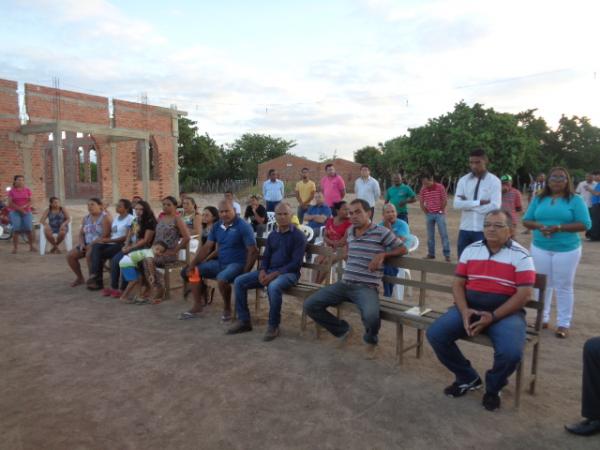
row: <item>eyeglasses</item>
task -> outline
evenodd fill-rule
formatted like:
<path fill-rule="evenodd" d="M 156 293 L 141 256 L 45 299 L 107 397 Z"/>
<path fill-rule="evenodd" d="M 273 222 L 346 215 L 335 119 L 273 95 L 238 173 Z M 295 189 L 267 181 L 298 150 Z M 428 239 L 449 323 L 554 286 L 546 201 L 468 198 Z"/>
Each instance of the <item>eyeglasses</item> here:
<path fill-rule="evenodd" d="M 553 176 L 555 175 L 549 177 L 550 182 L 551 181 L 566 181 L 567 179 L 567 177 L 565 176 L 559 175 L 561 176 Z"/>
<path fill-rule="evenodd" d="M 507 227 L 507 224 L 495 223 L 487 223 L 487 222 L 483 224 L 484 228 L 488 228 L 501 229 Z"/>

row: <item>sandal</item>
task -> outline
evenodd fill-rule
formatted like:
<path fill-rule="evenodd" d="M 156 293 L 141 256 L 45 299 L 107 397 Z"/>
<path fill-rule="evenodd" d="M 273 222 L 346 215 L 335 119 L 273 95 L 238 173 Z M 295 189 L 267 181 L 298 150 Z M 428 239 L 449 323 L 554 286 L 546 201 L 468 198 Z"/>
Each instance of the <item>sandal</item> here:
<path fill-rule="evenodd" d="M 567 338 L 568 334 L 568 329 L 564 327 L 558 327 L 555 333 L 556 337 L 559 338 L 563 339 Z"/>
<path fill-rule="evenodd" d="M 132 303 L 136 305 L 143 305 L 150 304 L 150 300 L 146 298 L 135 297 Z"/>
<path fill-rule="evenodd" d="M 178 318 L 180 320 L 184 320 L 200 318 L 200 313 L 196 313 L 188 311 L 185 311 L 180 314 Z"/>
<path fill-rule="evenodd" d="M 232 317 L 230 313 L 224 313 L 221 317 L 221 322 L 230 322 L 232 319 Z"/>

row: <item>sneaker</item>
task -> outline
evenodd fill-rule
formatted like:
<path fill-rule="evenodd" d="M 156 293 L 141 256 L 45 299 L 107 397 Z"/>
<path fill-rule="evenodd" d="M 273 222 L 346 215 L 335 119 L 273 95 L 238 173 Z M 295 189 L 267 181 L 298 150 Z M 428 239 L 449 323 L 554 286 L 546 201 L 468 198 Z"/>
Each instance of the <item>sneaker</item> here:
<path fill-rule="evenodd" d="M 268 327 L 268 328 L 263 338 L 263 341 L 268 342 L 273 340 L 280 335 L 279 327 L 275 327 L 275 328 Z"/>
<path fill-rule="evenodd" d="M 252 331 L 252 326 L 250 322 L 248 322 L 236 321 L 236 323 L 226 331 L 226 334 L 230 335 L 243 333 Z"/>
<path fill-rule="evenodd" d="M 450 397 L 460 397 L 464 395 L 469 391 L 473 391 L 482 388 L 482 379 L 478 376 L 475 380 L 469 383 L 461 384 L 455 382 L 449 386 L 444 389 L 444 394 Z"/>
<path fill-rule="evenodd" d="M 495 411 L 499 409 L 500 407 L 501 402 L 500 395 L 494 393 L 486 392 L 483 397 L 482 404 L 486 410 L 491 411 Z"/>

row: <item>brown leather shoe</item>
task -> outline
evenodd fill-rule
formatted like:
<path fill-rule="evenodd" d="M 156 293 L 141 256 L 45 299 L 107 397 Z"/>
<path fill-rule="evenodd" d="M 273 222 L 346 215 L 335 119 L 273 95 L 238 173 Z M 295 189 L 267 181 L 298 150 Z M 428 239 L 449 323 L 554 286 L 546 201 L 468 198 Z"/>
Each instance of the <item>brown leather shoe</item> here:
<path fill-rule="evenodd" d="M 557 338 L 561 338 L 562 339 L 567 338 L 568 334 L 568 329 L 564 327 L 558 327 L 555 333 Z"/>

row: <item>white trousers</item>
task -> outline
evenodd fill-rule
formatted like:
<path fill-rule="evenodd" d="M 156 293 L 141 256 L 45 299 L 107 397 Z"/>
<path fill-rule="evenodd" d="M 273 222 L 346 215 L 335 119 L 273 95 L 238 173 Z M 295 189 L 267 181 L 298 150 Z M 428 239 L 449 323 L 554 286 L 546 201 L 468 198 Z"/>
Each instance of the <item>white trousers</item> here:
<path fill-rule="evenodd" d="M 541 249 L 532 244 L 531 249 L 531 254 L 534 261 L 536 272 L 547 276 L 547 286 L 544 301 L 544 306 L 543 321 L 547 324 L 550 320 L 550 314 L 552 301 L 553 291 L 556 293 L 557 313 L 557 326 L 562 327 L 569 328 L 571 323 L 574 300 L 574 290 L 573 288 L 576 270 L 581 257 L 581 247 L 571 251 L 565 252 L 554 252 Z"/>

